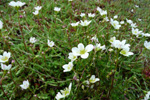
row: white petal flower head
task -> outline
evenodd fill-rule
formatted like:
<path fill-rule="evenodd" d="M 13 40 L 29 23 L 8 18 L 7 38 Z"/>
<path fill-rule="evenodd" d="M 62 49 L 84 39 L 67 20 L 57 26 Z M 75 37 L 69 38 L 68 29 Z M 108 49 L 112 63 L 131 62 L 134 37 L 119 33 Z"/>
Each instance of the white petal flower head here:
<path fill-rule="evenodd" d="M 8 52 L 4 52 L 3 55 L 0 55 L 0 62 L 3 63 L 7 62 L 11 56 L 11 53 L 10 52 L 6 53 Z"/>
<path fill-rule="evenodd" d="M 109 20 L 107 16 L 103 19 L 107 22 L 109 21 Z"/>
<path fill-rule="evenodd" d="M 84 59 L 88 58 L 90 50 L 91 51 L 92 51 L 94 46 L 91 44 L 90 44 L 85 47 L 84 46 L 82 43 L 79 43 L 78 45 L 78 49 L 77 47 L 73 47 L 72 49 L 72 53 L 77 56 L 82 56 L 80 57 Z"/>
<path fill-rule="evenodd" d="M 115 40 L 112 42 L 112 46 L 116 48 L 120 49 L 124 48 L 126 41 L 126 40 L 121 41 L 119 40 Z"/>
<path fill-rule="evenodd" d="M 118 21 L 111 19 L 110 22 L 113 27 L 118 30 L 121 26 Z"/>
<path fill-rule="evenodd" d="M 25 3 L 20 1 L 14 2 L 16 1 L 11 1 L 9 4 L 10 6 L 15 7 L 23 7 L 21 6 L 25 5 Z"/>
<path fill-rule="evenodd" d="M 98 42 L 99 42 L 97 36 L 96 35 L 90 39 L 93 41 Z"/>
<path fill-rule="evenodd" d="M 35 43 L 37 40 L 36 41 L 35 37 L 31 37 L 30 39 L 30 43 Z"/>
<path fill-rule="evenodd" d="M 136 28 L 136 26 L 137 28 L 136 23 L 131 23 L 131 27 L 134 28 Z"/>
<path fill-rule="evenodd" d="M 3 27 L 3 23 L 0 19 L 0 29 L 4 28 Z"/>
<path fill-rule="evenodd" d="M 148 92 L 147 93 L 144 98 L 144 100 L 149 100 L 150 96 L 150 91 Z"/>
<path fill-rule="evenodd" d="M 140 33 L 143 35 L 141 36 L 150 37 L 150 34 L 148 33 Z"/>
<path fill-rule="evenodd" d="M 72 0 L 67 0 L 70 1 L 74 1 Z"/>
<path fill-rule="evenodd" d="M 94 76 L 93 74 L 89 80 L 89 83 L 94 83 L 100 80 L 99 78 L 95 78 L 95 74 Z"/>
<path fill-rule="evenodd" d="M 61 8 L 57 7 L 54 7 L 54 11 L 58 12 L 62 9 Z"/>
<path fill-rule="evenodd" d="M 92 17 L 90 18 L 95 17 L 95 13 L 91 14 L 93 13 L 88 13 L 88 17 Z"/>
<path fill-rule="evenodd" d="M 97 7 L 97 12 L 98 10 L 101 16 L 106 15 L 107 15 L 107 10 L 103 10 L 99 7 Z"/>
<path fill-rule="evenodd" d="M 11 70 L 9 69 L 13 66 L 11 64 L 9 65 L 8 66 L 2 63 L 1 64 L 1 69 L 6 70 Z"/>
<path fill-rule="evenodd" d="M 65 90 L 60 90 L 60 92 L 58 92 L 55 98 L 58 100 L 61 100 L 59 99 L 64 98 L 69 95 L 71 91 L 72 83 L 70 83 L 69 87 L 64 89 Z"/>
<path fill-rule="evenodd" d="M 120 24 L 124 24 L 124 21 L 121 21 Z"/>
<path fill-rule="evenodd" d="M 73 68 L 73 64 L 74 63 L 70 62 L 69 63 L 62 66 L 64 69 L 63 73 L 64 72 L 68 72 L 72 70 Z"/>
<path fill-rule="evenodd" d="M 78 26 L 79 24 L 79 22 L 75 22 L 77 23 L 71 23 L 71 26 L 74 27 Z"/>
<path fill-rule="evenodd" d="M 117 19 L 118 17 L 118 15 L 116 15 L 115 14 L 114 19 Z"/>
<path fill-rule="evenodd" d="M 145 48 L 149 49 L 150 51 L 150 42 L 146 41 L 144 43 Z"/>
<path fill-rule="evenodd" d="M 29 81 L 27 80 L 22 82 L 24 83 L 19 86 L 23 89 L 27 89 L 29 86 Z"/>
<path fill-rule="evenodd" d="M 100 43 L 97 43 L 95 46 L 95 50 L 97 51 L 101 50 L 105 50 L 106 48 L 104 44 L 102 47 Z"/>
<path fill-rule="evenodd" d="M 83 17 L 85 16 L 85 13 L 81 13 L 80 16 Z"/>
<path fill-rule="evenodd" d="M 53 47 L 55 45 L 53 41 L 48 40 L 48 45 L 49 47 Z"/>
<path fill-rule="evenodd" d="M 41 10 L 42 6 L 38 6 L 36 7 L 33 8 L 38 11 Z"/>
<path fill-rule="evenodd" d="M 69 57 L 68 57 L 71 61 L 75 61 L 77 58 L 77 56 L 72 53 L 69 53 Z"/>
<path fill-rule="evenodd" d="M 137 29 L 132 28 L 132 34 L 136 35 L 137 37 L 143 32 L 138 30 L 140 29 L 135 28 Z"/>
<path fill-rule="evenodd" d="M 110 38 L 109 42 L 111 43 L 115 42 L 113 41 L 116 40 L 116 37 L 111 37 L 113 38 Z"/>
<path fill-rule="evenodd" d="M 132 24 L 134 22 L 131 20 L 126 19 L 127 23 Z"/>
<path fill-rule="evenodd" d="M 83 26 L 87 26 L 92 22 L 87 20 L 82 21 L 82 19 L 80 24 Z"/>
<path fill-rule="evenodd" d="M 32 13 L 35 15 L 38 15 L 39 13 L 39 11 L 37 9 L 36 11 Z"/>
<path fill-rule="evenodd" d="M 121 54 L 128 57 L 129 56 L 135 54 L 133 52 L 129 52 L 130 49 L 128 48 L 124 48 L 124 49 L 120 51 L 120 55 Z"/>

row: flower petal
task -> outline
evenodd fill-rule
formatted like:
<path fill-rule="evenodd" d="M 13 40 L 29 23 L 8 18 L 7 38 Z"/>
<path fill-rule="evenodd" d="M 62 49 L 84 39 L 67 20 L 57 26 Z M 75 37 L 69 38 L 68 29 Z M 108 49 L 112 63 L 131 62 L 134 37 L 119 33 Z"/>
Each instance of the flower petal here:
<path fill-rule="evenodd" d="M 90 44 L 86 46 L 85 50 L 88 52 L 92 51 L 94 47 L 92 44 Z"/>
<path fill-rule="evenodd" d="M 88 58 L 89 54 L 90 53 L 86 53 L 82 55 L 81 54 L 81 58 L 85 59 Z"/>
<path fill-rule="evenodd" d="M 81 50 L 83 50 L 84 49 L 84 45 L 81 43 L 78 44 L 78 49 Z"/>

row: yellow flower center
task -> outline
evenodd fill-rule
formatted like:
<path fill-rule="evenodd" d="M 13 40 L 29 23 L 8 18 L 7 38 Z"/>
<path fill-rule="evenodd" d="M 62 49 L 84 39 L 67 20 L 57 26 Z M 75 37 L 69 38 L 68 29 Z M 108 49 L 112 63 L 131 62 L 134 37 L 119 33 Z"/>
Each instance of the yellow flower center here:
<path fill-rule="evenodd" d="M 126 54 L 126 51 L 124 50 L 121 51 L 122 54 Z"/>
<path fill-rule="evenodd" d="M 90 79 L 89 81 L 90 83 L 94 83 L 96 79 Z"/>
<path fill-rule="evenodd" d="M 7 56 L 3 56 L 1 59 L 1 60 L 6 61 L 8 60 L 8 57 Z"/>
<path fill-rule="evenodd" d="M 79 51 L 81 52 L 80 53 L 81 55 L 86 53 L 86 50 L 84 49 Z"/>

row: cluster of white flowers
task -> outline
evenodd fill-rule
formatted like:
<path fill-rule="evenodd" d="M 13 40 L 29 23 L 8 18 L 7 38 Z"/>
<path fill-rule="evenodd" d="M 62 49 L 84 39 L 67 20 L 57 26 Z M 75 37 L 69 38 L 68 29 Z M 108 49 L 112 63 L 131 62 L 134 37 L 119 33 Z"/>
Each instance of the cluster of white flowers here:
<path fill-rule="evenodd" d="M 88 17 L 92 18 L 95 17 L 95 13 L 91 14 L 93 13 L 88 13 Z M 81 17 L 85 17 L 86 14 L 85 13 L 81 13 L 80 15 Z"/>
<path fill-rule="evenodd" d="M 79 24 L 83 26 L 87 26 L 92 22 L 87 20 L 82 21 L 82 19 L 80 22 L 72 23 L 71 24 L 72 27 L 75 27 L 79 25 Z"/>
<path fill-rule="evenodd" d="M 41 10 L 42 6 L 36 6 L 38 7 L 34 7 L 35 11 L 36 12 L 33 12 L 34 15 L 38 15 L 40 10 Z"/>
<path fill-rule="evenodd" d="M 25 5 L 26 3 L 20 1 L 14 2 L 16 1 L 12 1 L 8 4 L 13 7 L 21 7 Z"/>
<path fill-rule="evenodd" d="M 126 40 L 120 41 L 121 40 L 116 40 L 116 37 L 112 37 L 109 41 L 111 44 L 111 46 L 116 48 L 120 50 L 121 50 L 120 53 L 121 54 L 125 56 L 129 56 L 135 54 L 133 52 L 129 52 L 130 48 L 130 44 L 125 44 L 126 42 Z"/>

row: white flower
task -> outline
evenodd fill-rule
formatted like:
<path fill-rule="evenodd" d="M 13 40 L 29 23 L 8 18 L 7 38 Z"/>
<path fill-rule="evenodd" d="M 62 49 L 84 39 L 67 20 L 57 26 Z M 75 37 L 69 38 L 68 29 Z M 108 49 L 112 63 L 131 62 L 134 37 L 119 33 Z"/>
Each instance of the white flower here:
<path fill-rule="evenodd" d="M 38 15 L 39 13 L 39 11 L 37 9 L 36 11 L 32 13 L 35 15 Z"/>
<path fill-rule="evenodd" d="M 36 10 L 37 11 L 41 10 L 42 6 L 38 6 L 33 8 Z"/>
<path fill-rule="evenodd" d="M 95 83 L 100 80 L 99 78 L 95 78 L 95 75 L 92 75 L 90 79 L 84 82 L 88 83 L 86 84 Z"/>
<path fill-rule="evenodd" d="M 8 66 L 2 63 L 1 64 L 1 69 L 6 70 L 11 70 L 9 69 L 13 66 L 11 64 L 9 65 Z"/>
<path fill-rule="evenodd" d="M 121 49 L 124 47 L 126 40 L 121 41 L 119 40 L 115 40 L 112 42 L 112 46 L 116 48 Z"/>
<path fill-rule="evenodd" d="M 109 21 L 108 17 L 107 16 L 103 19 L 106 21 Z"/>
<path fill-rule="evenodd" d="M 10 52 L 6 53 L 8 52 L 4 52 L 2 57 L 2 55 L 0 55 L 0 62 L 3 63 L 8 61 L 11 56 L 11 53 Z"/>
<path fill-rule="evenodd" d="M 99 7 L 97 7 L 97 12 L 98 10 L 101 16 L 106 15 L 107 15 L 107 11 L 105 10 L 106 11 L 103 10 Z"/>
<path fill-rule="evenodd" d="M 49 47 L 53 47 L 54 46 L 54 42 L 49 40 L 48 41 L 48 45 Z"/>
<path fill-rule="evenodd" d="M 74 1 L 72 0 L 67 0 L 70 1 Z"/>
<path fill-rule="evenodd" d="M 103 50 L 107 49 L 106 48 L 104 44 L 102 47 L 100 43 L 96 43 L 95 48 L 96 51 Z"/>
<path fill-rule="evenodd" d="M 70 83 L 69 87 L 64 89 L 65 90 L 60 90 L 60 92 L 58 92 L 55 98 L 58 100 L 61 100 L 59 99 L 64 98 L 69 95 L 71 91 L 72 83 Z"/>
<path fill-rule="evenodd" d="M 146 37 L 150 37 L 150 34 L 148 33 L 141 33 L 141 35 Z"/>
<path fill-rule="evenodd" d="M 150 96 L 150 91 L 148 92 L 147 93 L 144 98 L 144 100 L 149 100 Z"/>
<path fill-rule="evenodd" d="M 91 14 L 93 13 L 88 13 L 88 17 L 95 17 L 95 13 Z"/>
<path fill-rule="evenodd" d="M 15 7 L 22 7 L 22 6 L 26 4 L 24 2 L 16 1 L 18 2 L 12 1 L 9 3 L 10 6 Z"/>
<path fill-rule="evenodd" d="M 0 29 L 4 28 L 3 27 L 3 23 L 0 19 Z"/>
<path fill-rule="evenodd" d="M 143 32 L 138 30 L 140 29 L 135 28 L 137 29 L 132 28 L 132 34 L 136 35 L 137 36 L 138 36 Z"/>
<path fill-rule="evenodd" d="M 27 89 L 29 86 L 29 81 L 27 80 L 22 82 L 24 83 L 19 86 L 23 89 Z"/>
<path fill-rule="evenodd" d="M 110 22 L 113 27 L 118 30 L 121 26 L 118 21 L 111 19 Z"/>
<path fill-rule="evenodd" d="M 124 48 L 124 49 L 120 51 L 120 55 L 121 54 L 128 57 L 129 56 L 135 54 L 133 52 L 129 52 L 130 48 Z"/>
<path fill-rule="evenodd" d="M 87 20 L 82 21 L 82 19 L 80 24 L 83 26 L 87 26 L 92 22 Z"/>
<path fill-rule="evenodd" d="M 136 23 L 131 23 L 131 27 L 134 28 L 136 28 L 136 26 L 137 28 Z"/>
<path fill-rule="evenodd" d="M 121 21 L 120 24 L 124 24 L 124 21 Z"/>
<path fill-rule="evenodd" d="M 134 22 L 131 20 L 126 19 L 127 23 L 132 24 Z"/>
<path fill-rule="evenodd" d="M 62 66 L 64 69 L 63 73 L 64 72 L 68 72 L 71 71 L 73 67 L 73 63 L 71 62 L 69 62 L 69 63 Z"/>
<path fill-rule="evenodd" d="M 78 26 L 79 24 L 79 22 L 75 22 L 77 23 L 71 23 L 71 26 L 74 27 Z"/>
<path fill-rule="evenodd" d="M 83 17 L 85 16 L 85 13 L 81 13 L 80 16 Z"/>
<path fill-rule="evenodd" d="M 115 14 L 114 19 L 117 19 L 118 17 L 118 15 L 116 15 Z"/>
<path fill-rule="evenodd" d="M 131 12 L 134 12 L 133 8 L 132 10 L 131 8 Z"/>
<path fill-rule="evenodd" d="M 72 53 L 69 53 L 69 57 L 68 58 L 72 61 L 76 60 L 77 58 L 77 56 Z"/>
<path fill-rule="evenodd" d="M 96 34 L 95 36 L 91 38 L 92 41 L 99 42 L 97 36 L 96 38 Z"/>
<path fill-rule="evenodd" d="M 72 53 L 77 56 L 82 56 L 80 57 L 84 59 L 88 58 L 89 54 L 88 52 L 92 51 L 93 50 L 93 46 L 94 45 L 90 44 L 85 47 L 84 46 L 82 43 L 79 43 L 78 45 L 78 49 L 77 47 L 73 47 L 72 49 Z"/>
<path fill-rule="evenodd" d="M 58 12 L 62 9 L 61 8 L 57 7 L 54 7 L 54 11 Z"/>
<path fill-rule="evenodd" d="M 139 8 L 138 4 L 137 6 L 136 4 L 135 7 Z"/>
<path fill-rule="evenodd" d="M 150 50 L 150 42 L 146 41 L 145 40 L 144 45 L 145 47 Z"/>
<path fill-rule="evenodd" d="M 138 18 L 139 21 L 142 21 L 142 19 Z"/>
<path fill-rule="evenodd" d="M 110 38 L 109 42 L 111 43 L 115 42 L 113 41 L 116 40 L 116 37 L 111 37 L 113 38 Z"/>
<path fill-rule="evenodd" d="M 35 43 L 37 40 L 36 41 L 35 37 L 31 37 L 30 40 L 31 43 Z"/>

